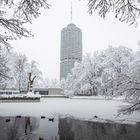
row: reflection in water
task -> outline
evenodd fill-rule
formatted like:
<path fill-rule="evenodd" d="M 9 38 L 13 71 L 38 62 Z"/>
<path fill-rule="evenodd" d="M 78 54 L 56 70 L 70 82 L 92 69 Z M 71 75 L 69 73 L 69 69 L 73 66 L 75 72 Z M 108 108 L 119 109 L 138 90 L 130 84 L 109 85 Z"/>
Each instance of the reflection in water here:
<path fill-rule="evenodd" d="M 51 121 L 47 118 L 43 117 L 43 120 L 42 118 L 28 117 L 0 117 L 0 140 L 59 140 L 58 131 L 58 118 L 53 118 L 53 122 L 51 119 Z"/>
<path fill-rule="evenodd" d="M 35 124 L 30 122 L 36 118 L 22 117 L 23 118 L 12 117 L 0 117 L 0 140 L 22 140 L 26 139 L 33 140 L 38 140 L 36 135 L 31 133 L 31 131 L 35 128 Z M 5 120 L 9 120 L 10 121 L 5 121 Z M 36 122 L 35 120 L 34 122 Z"/>
<path fill-rule="evenodd" d="M 33 133 L 38 135 L 40 138 L 40 140 L 58 140 L 59 139 L 58 136 L 58 117 L 55 117 L 54 121 L 52 122 L 51 120 L 50 122 L 48 118 L 44 119 L 40 119 L 39 122 L 39 127 L 37 128 L 36 129 Z"/>
<path fill-rule="evenodd" d="M 62 118 L 58 119 L 58 117 L 53 118 L 53 122 L 51 119 L 51 121 L 46 117 L 41 118 L 29 117 L 0 117 L 0 140 L 140 140 L 140 124 L 134 125 L 127 124 L 109 123 L 103 123 L 86 121 L 73 119 L 74 118 Z"/>
<path fill-rule="evenodd" d="M 59 124 L 59 132 L 60 140 L 140 140 L 140 124 L 134 125 L 127 124 L 109 123 L 103 123 L 86 121 L 78 120 L 70 118 L 63 118 L 65 119 L 60 119 Z"/>

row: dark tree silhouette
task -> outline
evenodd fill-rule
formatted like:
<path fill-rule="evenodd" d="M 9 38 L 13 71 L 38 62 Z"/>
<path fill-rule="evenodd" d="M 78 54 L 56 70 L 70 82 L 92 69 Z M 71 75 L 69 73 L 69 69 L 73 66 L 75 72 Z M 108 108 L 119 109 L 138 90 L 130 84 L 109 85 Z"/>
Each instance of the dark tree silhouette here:
<path fill-rule="evenodd" d="M 29 75 L 28 88 L 28 92 L 32 92 L 33 88 L 33 84 L 36 77 L 35 75 L 33 78 L 31 78 L 32 74 L 30 71 Z"/>

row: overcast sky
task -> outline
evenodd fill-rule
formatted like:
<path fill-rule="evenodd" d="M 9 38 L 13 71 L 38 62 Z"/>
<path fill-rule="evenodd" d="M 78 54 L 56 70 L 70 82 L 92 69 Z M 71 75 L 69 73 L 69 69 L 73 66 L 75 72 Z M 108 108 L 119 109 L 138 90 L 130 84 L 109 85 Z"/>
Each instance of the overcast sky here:
<path fill-rule="evenodd" d="M 32 31 L 35 36 L 31 38 L 22 38 L 21 40 L 13 41 L 12 45 L 15 51 L 26 54 L 29 60 L 35 60 L 39 63 L 39 67 L 42 72 L 44 77 L 52 79 L 59 79 L 60 67 L 60 37 L 61 29 L 68 25 L 70 22 L 70 0 L 50 0 L 51 8 L 48 10 L 44 10 L 39 18 L 34 20 L 32 24 L 27 27 Z M 91 15 L 88 14 L 87 0 L 73 0 L 73 23 L 80 28 L 81 28 L 83 37 L 83 54 L 89 53 L 93 53 L 95 51 L 100 51 L 106 49 L 109 45 L 116 46 L 116 47 L 121 45 L 131 48 L 135 51 L 139 49 L 138 42 L 140 39 L 140 22 L 138 27 L 132 26 L 127 25 L 129 24 L 119 22 L 118 19 L 115 19 L 113 14 L 107 15 L 106 19 L 103 19 L 98 16 L 96 12 Z"/>

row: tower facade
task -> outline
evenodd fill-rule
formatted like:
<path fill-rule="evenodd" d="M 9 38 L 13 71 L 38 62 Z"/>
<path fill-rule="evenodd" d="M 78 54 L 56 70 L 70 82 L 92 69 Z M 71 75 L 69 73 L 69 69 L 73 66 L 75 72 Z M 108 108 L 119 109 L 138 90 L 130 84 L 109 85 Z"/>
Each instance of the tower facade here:
<path fill-rule="evenodd" d="M 60 61 L 61 59 L 60 66 L 60 79 L 66 78 L 69 72 L 70 74 L 71 70 L 74 66 L 74 64 L 76 61 L 81 62 L 82 60 L 82 33 L 81 29 L 76 26 L 77 25 L 70 23 L 72 24 L 68 24 L 67 27 L 63 28 L 61 32 L 61 52 L 60 57 L 61 55 Z"/>

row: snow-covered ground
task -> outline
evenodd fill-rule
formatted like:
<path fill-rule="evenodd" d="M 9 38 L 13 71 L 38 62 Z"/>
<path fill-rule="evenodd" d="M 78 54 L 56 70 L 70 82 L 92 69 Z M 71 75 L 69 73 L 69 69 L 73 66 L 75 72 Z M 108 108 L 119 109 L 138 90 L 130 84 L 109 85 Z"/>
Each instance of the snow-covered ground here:
<path fill-rule="evenodd" d="M 21 103 L 0 103 L 0 116 L 13 116 L 17 115 L 30 116 L 39 116 L 44 115 L 44 116 L 60 114 L 61 115 L 71 115 L 77 118 L 86 119 L 86 120 L 103 121 L 105 120 L 110 121 L 115 121 L 125 123 L 129 123 L 140 122 L 140 112 L 134 112 L 133 114 L 129 115 L 120 115 L 119 117 L 115 117 L 117 116 L 117 110 L 123 105 L 127 105 L 121 100 L 115 100 L 101 99 L 99 98 L 98 100 L 93 98 L 92 100 L 86 99 L 79 99 L 59 98 L 45 98 L 40 100 L 42 101 L 40 102 L 35 102 L 25 103 L 27 102 Z"/>
<path fill-rule="evenodd" d="M 85 99 L 94 100 L 92 99 L 97 100 L 115 100 L 124 101 L 125 99 L 125 97 L 123 96 L 118 96 L 114 97 L 116 96 L 112 97 L 108 96 L 99 95 L 97 96 L 72 96 L 69 98 L 76 99 Z"/>

